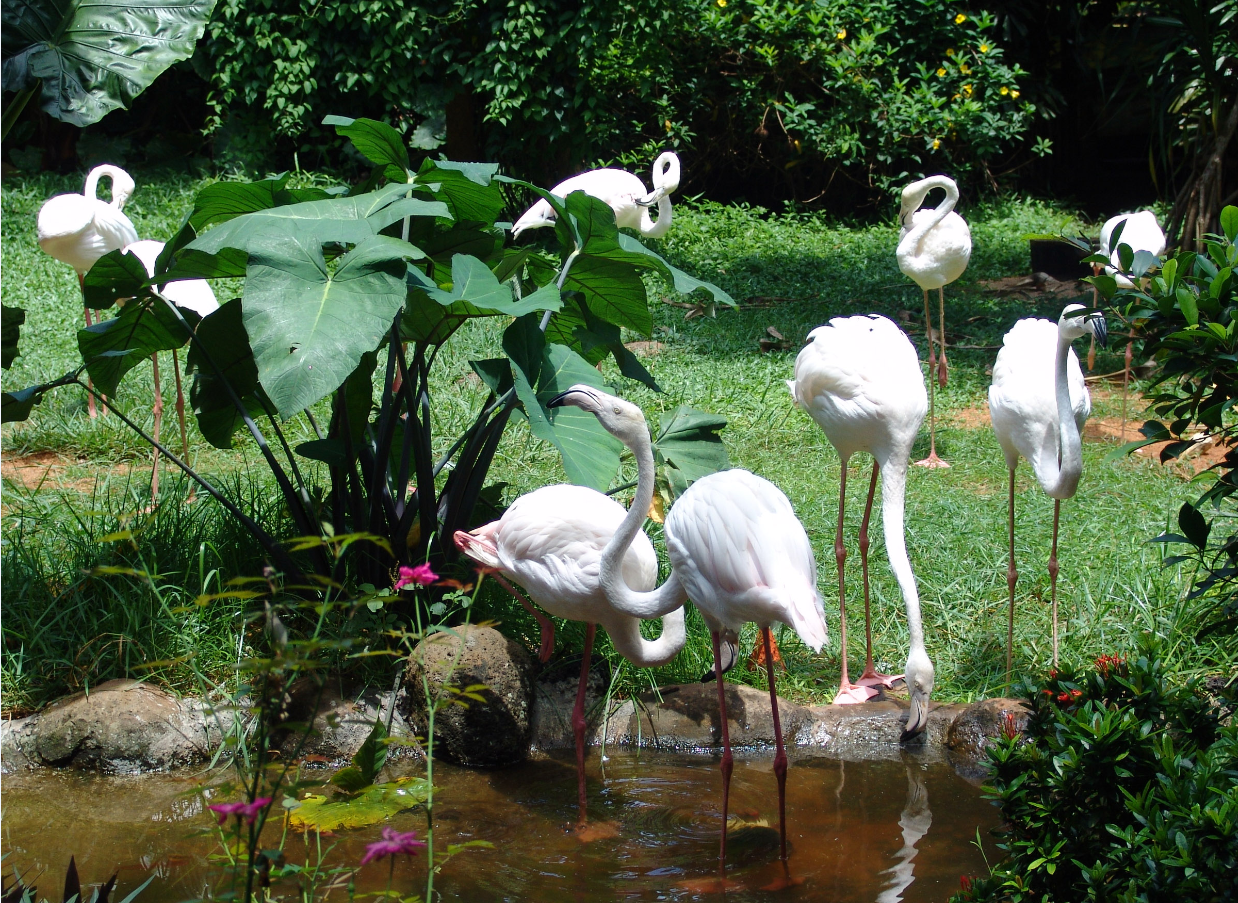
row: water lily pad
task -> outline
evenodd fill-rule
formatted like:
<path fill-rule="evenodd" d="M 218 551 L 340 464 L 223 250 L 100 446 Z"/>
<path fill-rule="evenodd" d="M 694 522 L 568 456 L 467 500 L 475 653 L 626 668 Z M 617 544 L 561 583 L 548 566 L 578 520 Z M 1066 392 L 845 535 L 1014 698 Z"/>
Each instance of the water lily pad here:
<path fill-rule="evenodd" d="M 329 797 L 310 794 L 290 814 L 291 825 L 302 830 L 315 829 L 325 831 L 368 826 L 382 821 L 392 815 L 424 803 L 428 795 L 429 784 L 424 778 L 406 778 L 391 782 L 373 785 L 352 797 Z"/>

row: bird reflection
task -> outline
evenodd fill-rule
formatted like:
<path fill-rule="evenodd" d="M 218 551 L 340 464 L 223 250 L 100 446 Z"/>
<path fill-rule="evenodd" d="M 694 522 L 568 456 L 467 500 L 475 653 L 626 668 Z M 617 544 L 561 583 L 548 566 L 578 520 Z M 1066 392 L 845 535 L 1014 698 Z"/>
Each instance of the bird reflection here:
<path fill-rule="evenodd" d="M 931 826 L 932 814 L 929 808 L 927 790 L 922 767 L 909 757 L 903 757 L 908 779 L 907 798 L 898 823 L 902 830 L 903 846 L 895 855 L 895 863 L 880 874 L 890 876 L 890 883 L 878 896 L 877 903 L 900 903 L 903 893 L 914 881 L 914 860 L 918 852 L 916 845 L 925 835 Z"/>

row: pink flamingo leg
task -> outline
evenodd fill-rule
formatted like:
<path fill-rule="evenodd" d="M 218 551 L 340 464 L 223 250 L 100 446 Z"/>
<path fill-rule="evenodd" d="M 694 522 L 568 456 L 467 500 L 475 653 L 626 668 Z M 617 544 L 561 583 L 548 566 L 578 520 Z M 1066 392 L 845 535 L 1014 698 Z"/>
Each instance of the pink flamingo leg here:
<path fill-rule="evenodd" d="M 771 711 L 775 736 L 776 752 L 774 763 L 774 771 L 777 779 L 779 803 L 780 857 L 785 863 L 787 856 L 785 821 L 785 789 L 788 764 L 780 724 L 778 698 L 776 694 L 770 631 L 769 626 L 764 626 L 762 632 L 766 654 L 766 667 L 771 703 Z"/>
<path fill-rule="evenodd" d="M 587 824 L 585 763 L 585 732 L 586 728 L 585 707 L 586 693 L 591 660 L 591 655 L 597 624 L 588 623 L 586 633 L 586 637 L 576 700 L 573 710 L 572 723 L 575 740 L 578 776 L 578 825 L 583 828 Z"/>
<path fill-rule="evenodd" d="M 721 631 L 714 630 L 712 636 L 715 664 L 715 678 L 717 686 L 723 753 L 720 768 L 723 780 L 722 815 L 722 830 L 720 846 L 719 863 L 720 874 L 724 874 L 726 859 L 726 842 L 729 801 L 729 786 L 733 770 L 733 760 L 729 740 L 729 731 L 725 700 L 723 674 L 721 663 Z"/>
<path fill-rule="evenodd" d="M 157 354 L 152 355 L 154 397 L 153 416 L 154 414 L 153 437 L 156 443 L 160 442 L 161 425 L 164 406 L 161 391 Z M 153 460 L 151 490 L 152 504 L 157 503 L 159 486 L 159 463 L 160 453 L 157 444 L 153 449 Z"/>
<path fill-rule="evenodd" d="M 1006 660 L 1006 685 L 1008 692 L 1011 686 L 1013 657 L 1013 626 L 1015 606 L 1015 592 L 1018 576 L 1015 557 L 1015 514 L 1014 510 L 1015 496 L 1015 470 L 1011 468 L 1009 478 L 1008 512 L 1009 552 L 1007 575 L 1008 592 L 1009 596 L 1008 629 L 1007 655 Z"/>
<path fill-rule="evenodd" d="M 928 383 L 930 407 L 930 453 L 925 459 L 915 462 L 915 466 L 927 467 L 931 469 L 946 468 L 950 466 L 947 462 L 938 457 L 935 448 L 935 395 L 936 387 L 934 377 L 934 372 L 937 368 L 937 360 L 934 352 L 932 335 L 931 316 L 927 290 L 924 290 L 924 297 L 926 320 L 926 336 L 929 354 Z M 944 359 L 944 343 L 943 345 L 943 361 Z"/>
<path fill-rule="evenodd" d="M 1059 570 L 1057 551 L 1060 509 L 1060 500 L 1055 499 L 1053 523 L 1053 532 L 1051 554 L 1048 564 L 1051 586 L 1052 618 L 1052 666 L 1056 669 L 1058 665 L 1058 647 L 1059 643 L 1058 628 L 1058 606 L 1057 581 Z"/>
<path fill-rule="evenodd" d="M 879 464 L 874 460 L 872 473 L 865 510 L 860 529 L 859 544 L 862 568 L 866 624 L 866 668 L 857 682 L 859 686 L 891 688 L 903 675 L 889 676 L 876 671 L 872 654 L 872 641 L 868 560 L 868 552 L 870 545 L 868 529 L 879 471 Z"/>
<path fill-rule="evenodd" d="M 938 340 L 941 347 L 941 352 L 937 372 L 939 386 L 944 389 L 947 385 L 948 373 L 948 364 L 946 352 L 946 344 L 944 326 L 944 288 L 939 286 L 939 320 L 940 326 Z"/>
<path fill-rule="evenodd" d="M 845 567 L 846 552 L 843 536 L 847 466 L 848 461 L 843 460 L 841 470 L 839 510 L 834 548 L 839 579 L 840 615 L 841 669 L 840 689 L 834 700 L 834 704 L 854 704 L 863 702 L 877 695 L 877 691 L 868 687 L 863 687 L 850 682 L 848 672 L 845 609 Z"/>
<path fill-rule="evenodd" d="M 543 664 L 549 661 L 554 647 L 554 625 L 546 615 L 531 602 L 497 571 L 488 570 L 489 574 L 530 612 L 538 622 L 541 628 L 541 642 L 539 650 L 539 659 Z"/>

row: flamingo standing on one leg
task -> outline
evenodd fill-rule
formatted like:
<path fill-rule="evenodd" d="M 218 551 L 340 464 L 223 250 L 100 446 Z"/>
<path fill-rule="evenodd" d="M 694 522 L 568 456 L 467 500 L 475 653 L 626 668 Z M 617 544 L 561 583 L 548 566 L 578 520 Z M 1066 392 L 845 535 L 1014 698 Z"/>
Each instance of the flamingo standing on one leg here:
<path fill-rule="evenodd" d="M 538 620 L 542 632 L 539 658 L 545 663 L 553 650 L 553 624 L 508 581 L 519 583 L 536 603 L 555 616 L 588 623 L 573 720 L 578 770 L 579 837 L 586 840 L 604 836 L 605 832 L 589 831 L 586 820 L 585 747 L 585 697 L 593 642 L 597 623 L 605 628 L 618 652 L 638 666 L 655 667 L 668 663 L 684 645 L 686 634 L 682 605 L 664 614 L 662 636 L 653 641 L 642 638 L 639 619 L 620 612 L 609 603 L 599 584 L 602 552 L 626 516 L 623 506 L 594 489 L 571 485 L 553 485 L 521 496 L 499 519 L 470 532 L 456 531 L 454 539 L 459 550 L 482 566 Z M 649 538 L 641 531 L 623 557 L 621 567 L 624 579 L 641 590 L 653 589 L 657 580 L 657 558 Z"/>
<path fill-rule="evenodd" d="M 1029 461 L 1044 492 L 1054 499 L 1053 536 L 1048 568 L 1051 581 L 1053 664 L 1056 668 L 1058 655 L 1057 544 L 1061 500 L 1074 497 L 1082 471 L 1081 432 L 1091 410 L 1090 397 L 1071 341 L 1090 333 L 1103 348 L 1107 340 L 1107 327 L 1102 313 L 1073 303 L 1064 309 L 1057 323 L 1039 318 L 1020 319 L 1005 336 L 993 369 L 993 380 L 989 392 L 989 406 L 993 427 L 1003 451 L 1009 472 L 1009 556 L 1007 576 L 1009 601 L 1006 683 L 1011 683 L 1014 605 L 1017 576 L 1014 549 L 1014 475 L 1021 455 Z"/>
<path fill-rule="evenodd" d="M 809 333 L 809 342 L 796 358 L 795 379 L 787 382 L 797 404 L 809 413 L 839 453 L 842 468 L 835 550 L 839 576 L 842 677 L 835 703 L 859 703 L 877 694 L 873 687 L 891 686 L 896 678 L 876 672 L 873 661 L 870 625 L 866 631 L 866 667 L 857 684 L 849 683 L 846 646 L 843 522 L 848 461 L 860 450 L 872 454 L 874 463 L 860 535 L 860 545 L 866 622 L 871 625 L 868 565 L 868 525 L 879 472 L 883 481 L 883 525 L 888 557 L 906 603 L 911 648 L 904 673 L 912 700 L 904 740 L 924 730 L 935 673 L 925 648 L 918 594 L 904 539 L 904 501 L 907 470 L 913 444 L 926 413 L 927 399 L 916 350 L 902 330 L 883 315 L 869 315 L 835 319 Z"/>
<path fill-rule="evenodd" d="M 957 183 L 943 174 L 913 182 L 902 190 L 899 219 L 901 231 L 896 253 L 900 270 L 921 287 L 924 300 L 929 361 L 930 455 L 915 464 L 931 468 L 948 467 L 948 463 L 938 457 L 935 450 L 935 391 L 932 372 L 936 369 L 937 381 L 943 389 L 947 385 L 948 368 L 944 327 L 944 286 L 958 279 L 966 269 L 972 248 L 970 232 L 965 220 L 953 211 L 959 197 Z M 937 288 L 939 295 L 939 320 L 938 341 L 942 352 L 939 362 L 934 356 L 928 291 Z M 933 209 L 918 209 L 928 192 L 935 188 L 943 188 L 947 196 Z"/>
<path fill-rule="evenodd" d="M 607 203 L 615 213 L 617 227 L 637 230 L 642 236 L 656 238 L 666 234 L 672 223 L 672 208 L 669 196 L 679 187 L 681 171 L 679 158 L 674 152 L 663 152 L 654 162 L 652 176 L 655 191 L 647 192 L 640 178 L 624 170 L 606 168 L 588 171 L 567 179 L 550 190 L 553 195 L 563 198 L 574 191 L 580 190 Z M 539 199 L 513 224 L 512 237 L 517 237 L 522 231 L 554 225 L 556 213 L 546 200 Z M 656 204 L 658 208 L 658 218 L 655 222 L 649 215 L 649 208 Z"/>
<path fill-rule="evenodd" d="M 733 766 L 722 676 L 721 637 L 726 629 L 737 633 L 745 622 L 757 622 L 763 637 L 776 746 L 774 769 L 778 785 L 781 859 L 786 862 L 785 791 L 787 761 L 780 724 L 769 625 L 777 621 L 793 628 L 807 646 L 818 652 L 828 638 L 811 545 L 786 496 L 772 483 L 738 468 L 711 474 L 695 481 L 672 506 L 664 525 L 672 571 L 664 585 L 650 592 L 635 591 L 626 581 L 619 565 L 643 523 L 654 493 L 655 465 L 647 424 L 639 407 L 586 385 L 576 385 L 552 399 L 550 406 L 572 405 L 594 414 L 604 428 L 632 450 L 639 470 L 635 500 L 602 554 L 600 582 L 608 600 L 617 609 L 637 617 L 657 617 L 691 597 L 710 628 L 713 642 L 722 740 L 723 809 L 720 867 L 725 868 L 729 784 Z"/>
<path fill-rule="evenodd" d="M 80 289 L 85 275 L 98 259 L 109 252 L 138 241 L 138 234 L 131 221 L 122 213 L 122 208 L 135 189 L 135 182 L 129 174 L 119 167 L 106 164 L 93 168 L 87 176 L 83 193 L 57 195 L 45 202 L 40 209 L 37 221 L 38 243 L 42 250 L 54 258 L 72 266 L 77 273 Z M 97 198 L 98 181 L 105 176 L 110 179 L 112 186 L 112 199 L 110 203 Z M 88 410 L 91 418 L 97 417 L 94 395 L 88 392 Z M 86 324 L 92 326 L 90 308 L 84 308 Z"/>
<path fill-rule="evenodd" d="M 205 317 L 220 307 L 208 282 L 200 279 L 167 282 L 159 292 L 176 306 L 192 310 L 200 316 Z M 123 249 L 127 253 L 132 252 L 142 263 L 150 276 L 154 277 L 157 259 L 164 248 L 164 243 L 151 240 L 141 240 L 128 245 Z M 176 410 L 179 422 L 183 454 L 187 462 L 189 453 L 182 381 L 176 348 L 172 352 L 176 389 Z M 153 434 L 155 441 L 159 443 L 163 406 L 157 354 L 152 354 L 154 401 L 152 412 L 154 417 Z M 159 450 L 156 446 L 153 452 L 152 500 L 157 500 L 159 484 L 158 464 L 159 460 Z"/>

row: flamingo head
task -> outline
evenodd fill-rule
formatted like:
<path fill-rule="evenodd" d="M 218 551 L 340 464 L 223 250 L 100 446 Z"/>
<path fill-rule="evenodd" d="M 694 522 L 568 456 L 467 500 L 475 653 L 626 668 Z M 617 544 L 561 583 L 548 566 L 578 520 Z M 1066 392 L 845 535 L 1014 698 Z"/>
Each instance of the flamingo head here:
<path fill-rule="evenodd" d="M 951 179 L 944 175 L 934 175 L 909 184 L 902 189 L 899 216 L 899 224 L 902 229 L 909 229 L 913 226 L 912 218 L 914 214 L 921 206 L 925 198 L 932 189 L 941 188 L 945 190 L 948 197 L 953 197 L 957 203 L 958 191 L 957 184 Z"/>
<path fill-rule="evenodd" d="M 632 403 L 587 385 L 577 384 L 556 396 L 548 403 L 548 407 L 574 406 L 593 414 L 604 428 L 626 445 L 632 447 L 640 443 L 648 443 L 649 437 L 647 422 L 641 409 Z"/>
<path fill-rule="evenodd" d="M 529 208 L 514 224 L 512 228 L 512 239 L 518 237 L 520 233 L 528 229 L 541 228 L 554 225 L 556 218 L 555 211 L 546 200 L 542 199 Z"/>
<path fill-rule="evenodd" d="M 1065 307 L 1059 319 L 1059 331 L 1069 342 L 1084 335 L 1092 335 L 1100 347 L 1106 347 L 1108 335 L 1107 324 L 1102 311 L 1079 304 L 1070 304 Z"/>
<path fill-rule="evenodd" d="M 652 179 L 655 190 L 643 198 L 637 199 L 636 204 L 643 206 L 652 206 L 678 189 L 681 178 L 681 163 L 676 153 L 667 151 L 660 154 L 655 160 L 652 170 Z"/>
<path fill-rule="evenodd" d="M 922 733 L 927 725 L 930 698 L 934 683 L 934 669 L 931 661 L 923 649 L 912 650 L 905 668 L 905 678 L 910 697 L 910 708 L 907 721 L 899 741 L 907 741 Z"/>

